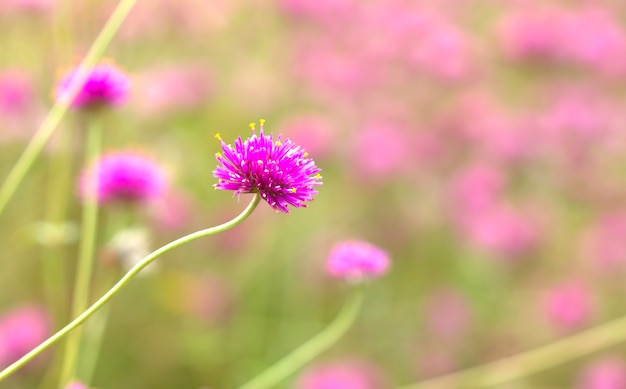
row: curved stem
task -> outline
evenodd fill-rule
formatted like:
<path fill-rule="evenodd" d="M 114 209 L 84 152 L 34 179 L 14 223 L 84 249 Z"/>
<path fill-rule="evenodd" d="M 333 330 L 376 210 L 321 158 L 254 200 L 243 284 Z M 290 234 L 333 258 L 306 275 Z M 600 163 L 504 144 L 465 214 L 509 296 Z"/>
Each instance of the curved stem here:
<path fill-rule="evenodd" d="M 239 387 L 239 389 L 260 389 L 271 388 L 283 380 L 327 349 L 339 340 L 353 323 L 362 305 L 363 297 L 362 291 L 360 287 L 356 287 L 350 299 L 345 305 L 342 310 L 330 325 L 317 335 L 286 356 L 271 367 L 256 377 Z"/>
<path fill-rule="evenodd" d="M 93 269 L 95 243 L 97 230 L 98 212 L 97 193 L 95 189 L 98 185 L 97 181 L 98 175 L 95 171 L 90 182 L 84 201 L 81 225 L 81 236 L 76 274 L 73 295 L 71 317 L 76 317 L 88 307 L 90 287 Z M 72 379 L 76 369 L 76 362 L 80 347 L 81 339 L 81 332 L 79 328 L 77 331 L 69 336 L 65 347 L 61 375 L 61 386 L 65 385 Z M 99 155 L 102 134 L 100 117 L 92 117 L 87 133 L 85 160 L 85 166 L 94 165 Z"/>
<path fill-rule="evenodd" d="M 12 196 L 39 154 L 68 110 L 70 104 L 84 84 L 91 69 L 101 57 L 113 37 L 135 4 L 138 0 L 121 0 L 87 53 L 80 65 L 73 80 L 68 89 L 68 93 L 56 102 L 47 115 L 26 148 L 9 173 L 6 179 L 0 188 L 0 214 L 3 212 Z"/>
<path fill-rule="evenodd" d="M 483 365 L 418 383 L 402 387 L 397 389 L 471 388 L 484 388 L 491 387 L 516 380 L 553 367 L 569 362 L 618 343 L 626 341 L 626 316 L 625 316 L 574 335 L 526 352 Z"/>
<path fill-rule="evenodd" d="M 80 325 L 109 301 L 114 296 L 135 276 L 144 268 L 161 255 L 177 247 L 196 239 L 225 231 L 239 224 L 249 216 L 260 202 L 260 195 L 255 194 L 248 206 L 235 218 L 227 222 L 217 226 L 194 232 L 169 243 L 154 251 L 144 258 L 134 266 L 109 290 L 85 311 L 64 327 L 21 358 L 0 372 L 0 382 L 9 376 L 46 349 L 57 342 L 74 329 Z"/>

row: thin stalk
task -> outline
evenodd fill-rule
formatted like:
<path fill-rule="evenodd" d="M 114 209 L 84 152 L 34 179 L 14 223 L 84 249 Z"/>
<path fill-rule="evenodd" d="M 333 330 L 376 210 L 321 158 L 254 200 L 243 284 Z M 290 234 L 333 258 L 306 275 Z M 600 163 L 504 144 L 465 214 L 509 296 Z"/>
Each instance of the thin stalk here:
<path fill-rule="evenodd" d="M 70 84 L 68 91 L 62 98 L 57 100 L 37 130 L 35 134 L 9 173 L 6 179 L 0 188 L 0 214 L 4 211 L 9 201 L 39 154 L 68 110 L 71 102 L 82 87 L 89 73 L 106 49 L 117 31 L 138 0 L 121 0 L 90 48 L 80 65 L 73 80 Z"/>
<path fill-rule="evenodd" d="M 326 350 L 338 341 L 345 333 L 354 322 L 363 302 L 363 293 L 360 287 L 356 287 L 350 299 L 345 305 L 342 310 L 334 320 L 321 332 L 256 377 L 239 387 L 239 389 L 262 389 L 271 388 L 282 381 Z"/>
<path fill-rule="evenodd" d="M 535 349 L 490 363 L 429 380 L 405 386 L 397 389 L 471 388 L 485 388 L 492 387 L 513 381 L 566 363 L 593 353 L 626 340 L 626 316 L 609 322 Z"/>
<path fill-rule="evenodd" d="M 81 226 L 81 235 L 73 295 L 71 317 L 76 317 L 88 307 L 90 290 L 93 268 L 98 219 L 97 186 L 98 173 L 94 172 L 87 189 L 83 207 Z M 82 333 L 80 328 L 69 336 L 65 346 L 61 377 L 61 386 L 67 384 L 76 375 L 76 363 L 80 348 Z M 85 160 L 85 166 L 94 165 L 100 154 L 102 133 L 101 122 L 101 117 L 92 117 L 87 133 Z"/>
<path fill-rule="evenodd" d="M 260 202 L 260 195 L 255 194 L 249 204 L 244 211 L 232 220 L 217 226 L 194 232 L 171 242 L 152 252 L 129 270 L 119 281 L 92 305 L 72 321 L 60 330 L 15 362 L 0 372 L 0 382 L 18 370 L 42 352 L 60 340 L 70 332 L 79 326 L 101 308 L 144 268 L 161 255 L 177 247 L 202 237 L 211 235 L 225 231 L 239 224 L 249 216 Z"/>

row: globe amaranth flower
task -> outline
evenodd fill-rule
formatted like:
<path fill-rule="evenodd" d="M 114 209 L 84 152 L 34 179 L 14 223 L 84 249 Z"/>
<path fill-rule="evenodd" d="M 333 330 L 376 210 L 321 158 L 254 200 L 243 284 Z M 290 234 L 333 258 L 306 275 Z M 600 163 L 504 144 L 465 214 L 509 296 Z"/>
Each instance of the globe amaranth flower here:
<path fill-rule="evenodd" d="M 90 190 L 94 190 L 97 201 L 101 204 L 118 201 L 124 202 L 143 203 L 152 201 L 163 197 L 167 191 L 168 182 L 167 175 L 164 168 L 152 159 L 140 153 L 129 151 L 113 151 L 105 154 L 89 169 L 83 173 L 80 182 L 80 192 L 82 197 L 86 198 Z"/>
<path fill-rule="evenodd" d="M 353 282 L 358 282 L 367 279 L 378 278 L 386 272 L 389 266 L 389 256 L 385 251 L 365 241 L 350 240 L 338 243 L 333 246 L 329 255 L 326 266 L 327 271 L 332 277 L 344 279 Z"/>
<path fill-rule="evenodd" d="M 106 106 L 112 106 L 122 104 L 126 99 L 128 94 L 130 81 L 127 75 L 113 64 L 108 62 L 103 62 L 94 66 L 89 72 L 83 85 L 78 91 L 71 103 L 72 108 L 81 109 L 94 108 Z M 69 93 L 73 82 L 78 72 L 79 67 L 75 67 L 66 73 L 54 91 L 55 100 L 59 100 Z"/>
<path fill-rule="evenodd" d="M 216 168 L 213 173 L 218 180 L 214 187 L 221 190 L 231 190 L 237 195 L 244 193 L 258 193 L 271 207 L 280 212 L 289 213 L 289 205 L 296 207 L 306 207 L 305 201 L 312 201 L 317 192 L 314 188 L 322 184 L 320 170 L 304 150 L 288 139 L 281 141 L 280 136 L 274 141 L 271 135 L 265 135 L 263 131 L 264 121 L 261 121 L 260 131 L 258 137 L 255 133 L 245 141 L 240 137 L 236 140 L 234 146 L 228 145 L 217 135 L 220 141 L 223 152 L 216 155 L 216 159 L 221 165 Z M 250 125 L 254 133 L 254 124 Z"/>

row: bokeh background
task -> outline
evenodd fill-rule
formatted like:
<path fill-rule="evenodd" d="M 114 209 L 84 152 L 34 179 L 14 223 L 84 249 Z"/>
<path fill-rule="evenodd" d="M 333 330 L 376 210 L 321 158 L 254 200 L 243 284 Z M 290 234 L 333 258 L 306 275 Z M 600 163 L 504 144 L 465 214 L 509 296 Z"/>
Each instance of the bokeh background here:
<path fill-rule="evenodd" d="M 388 389 L 499 359 L 545 344 L 623 315 L 626 267 L 626 3 L 621 0 L 185 0 L 139 0 L 105 55 L 132 77 L 132 97 L 105 117 L 105 150 L 141 150 L 166 167 L 171 181 L 168 195 L 144 208 L 108 207 L 101 208 L 94 298 L 122 274 L 129 261 L 186 233 L 226 221 L 238 213 L 248 201 L 213 189 L 217 132 L 228 142 L 251 133 L 248 124 L 266 118 L 266 132 L 280 133 L 303 145 L 323 170 L 324 184 L 309 207 L 284 216 L 262 204 L 249 219 L 232 231 L 188 244 L 169 253 L 113 300 L 101 345 L 94 366 L 93 386 L 103 389 L 233 388 L 247 380 L 321 330 L 341 308 L 350 288 L 325 274 L 324 263 L 332 244 L 347 239 L 365 239 L 385 249 L 394 260 L 389 274 L 368 286 L 366 304 L 354 327 L 337 345 L 279 387 L 303 389 Z M 0 219 L 0 365 L 6 365 L 68 321 L 80 215 L 77 181 L 80 174 L 86 118 L 74 112 L 66 117 Z M 116 3 L 110 0 L 0 0 L 0 174 L 5 178 L 52 103 L 50 95 L 61 73 L 81 59 Z M 501 387 L 607 389 L 626 388 L 625 348 L 615 347 Z M 57 346 L 6 382 L 3 388 L 55 388 L 62 349 Z"/>

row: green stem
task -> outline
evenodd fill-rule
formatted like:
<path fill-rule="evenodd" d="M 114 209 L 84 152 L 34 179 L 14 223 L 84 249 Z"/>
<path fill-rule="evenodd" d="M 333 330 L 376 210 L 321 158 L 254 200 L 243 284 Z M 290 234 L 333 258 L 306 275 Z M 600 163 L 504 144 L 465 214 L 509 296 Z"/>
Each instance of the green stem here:
<path fill-rule="evenodd" d="M 353 323 L 361 307 L 363 299 L 363 294 L 360 287 L 356 287 L 350 299 L 332 323 L 316 336 L 308 341 L 253 379 L 239 387 L 239 389 L 263 389 L 273 387 L 320 354 L 339 340 Z"/>
<path fill-rule="evenodd" d="M 227 222 L 217 226 L 194 232 L 169 243 L 154 251 L 144 258 L 134 266 L 110 289 L 92 305 L 67 325 L 32 350 L 15 362 L 0 372 L 0 382 L 2 381 L 52 345 L 56 343 L 71 331 L 79 326 L 102 307 L 113 297 L 133 278 L 143 269 L 164 253 L 184 244 L 200 238 L 222 232 L 234 227 L 239 224 L 249 216 L 260 202 L 260 195 L 255 194 L 247 207 L 235 218 Z"/>
<path fill-rule="evenodd" d="M 574 335 L 526 352 L 483 365 L 418 383 L 402 387 L 397 389 L 414 389 L 457 388 L 485 388 L 504 384 L 565 363 L 575 360 L 626 340 L 626 316 L 625 316 Z"/>
<path fill-rule="evenodd" d="M 65 97 L 56 101 L 22 154 L 14 165 L 0 189 L 0 215 L 4 210 L 9 201 L 39 154 L 68 110 L 71 103 L 85 82 L 91 69 L 101 57 L 115 34 L 135 4 L 138 0 L 121 0 L 87 53 L 80 65 Z"/>
<path fill-rule="evenodd" d="M 76 317 L 88 307 L 90 287 L 93 269 L 95 244 L 96 240 L 98 218 L 97 187 L 98 175 L 95 171 L 89 185 L 84 202 L 82 215 L 79 253 L 74 286 L 71 317 Z M 76 363 L 81 341 L 81 330 L 80 328 L 70 335 L 66 343 L 61 373 L 61 387 L 69 382 L 76 373 Z M 85 160 L 85 166 L 94 165 L 100 153 L 102 133 L 100 116 L 92 117 L 87 133 Z"/>

